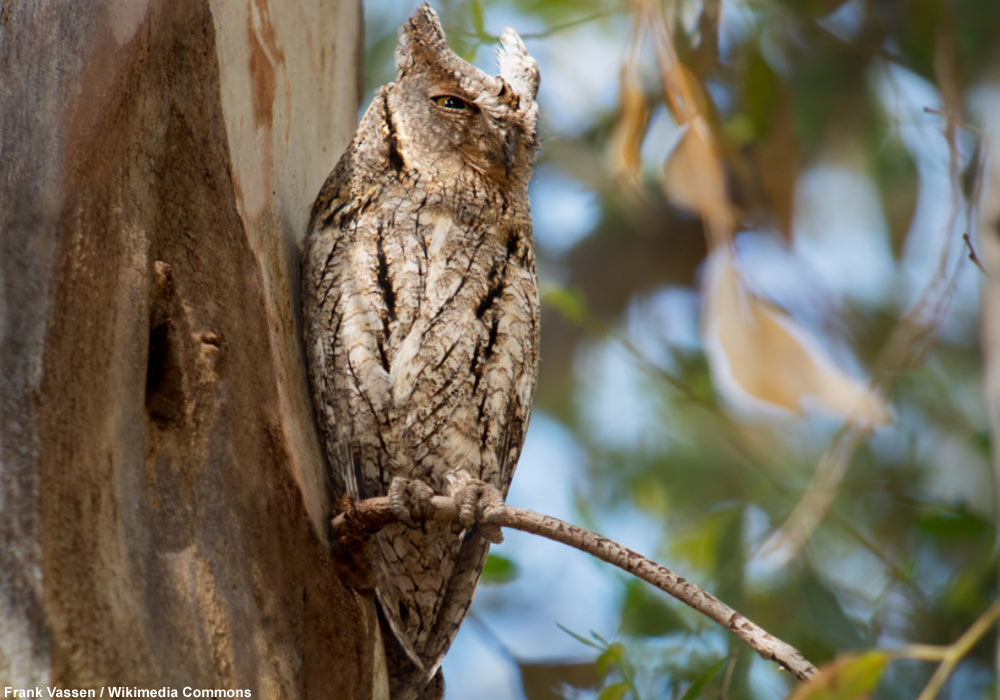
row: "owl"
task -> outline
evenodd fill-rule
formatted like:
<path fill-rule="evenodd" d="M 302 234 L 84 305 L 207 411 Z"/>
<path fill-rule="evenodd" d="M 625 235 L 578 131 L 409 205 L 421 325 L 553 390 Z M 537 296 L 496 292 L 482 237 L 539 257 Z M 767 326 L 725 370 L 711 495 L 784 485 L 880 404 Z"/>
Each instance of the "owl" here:
<path fill-rule="evenodd" d="M 522 445 L 536 385 L 540 312 L 527 187 L 538 145 L 536 96 L 539 80 L 537 64 L 513 30 L 504 29 L 498 50 L 499 76 L 490 76 L 461 59 L 449 49 L 435 11 L 425 4 L 399 29 L 396 81 L 378 89 L 351 143 L 322 188 L 313 207 L 303 253 L 302 286 L 305 341 L 313 401 L 335 497 L 364 498 L 387 495 L 402 521 L 374 535 L 371 563 L 379 609 L 404 662 L 389 673 L 393 699 L 419 698 L 429 686 L 440 687 L 439 666 L 470 604 L 490 543 L 500 532 L 486 522 L 482 513 L 505 498 Z M 432 494 L 452 496 L 460 506 L 460 524 L 416 520 Z"/>

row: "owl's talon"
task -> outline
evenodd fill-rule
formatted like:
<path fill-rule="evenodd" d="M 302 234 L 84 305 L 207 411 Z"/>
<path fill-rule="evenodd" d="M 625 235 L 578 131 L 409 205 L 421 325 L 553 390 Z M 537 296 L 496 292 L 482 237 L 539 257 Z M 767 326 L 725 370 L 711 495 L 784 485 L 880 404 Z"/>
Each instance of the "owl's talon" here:
<path fill-rule="evenodd" d="M 494 524 L 497 518 L 506 506 L 499 490 L 494 487 L 490 487 L 483 491 L 480 501 L 480 505 L 482 510 L 482 522 L 488 524 Z"/>
<path fill-rule="evenodd" d="M 456 502 L 458 506 L 458 520 L 464 527 L 468 528 L 474 525 L 476 520 L 476 516 L 475 508 L 478 497 L 477 489 L 472 488 L 467 488 L 459 492 L 456 496 Z"/>
<path fill-rule="evenodd" d="M 495 522 L 497 517 L 505 506 L 501 493 L 494 487 L 490 487 L 483 490 L 480 505 L 482 512 L 482 518 L 479 524 L 480 533 L 493 544 L 500 544 L 503 540 L 502 528 Z"/>
<path fill-rule="evenodd" d="M 423 481 L 398 477 L 394 477 L 390 485 L 388 494 L 390 507 L 394 516 L 400 521 L 412 527 L 416 526 L 427 519 L 431 513 L 432 509 L 431 499 L 434 494 L 433 490 Z"/>
<path fill-rule="evenodd" d="M 501 527 L 497 525 L 483 522 L 478 525 L 479 532 L 487 540 L 494 544 L 499 544 L 503 542 L 503 536 Z"/>
<path fill-rule="evenodd" d="M 493 522 L 504 505 L 503 497 L 499 490 L 491 484 L 478 480 L 465 478 L 456 481 L 452 489 L 452 494 L 458 509 L 458 519 L 463 527 L 469 528 L 476 524 L 480 532 L 485 538 L 494 543 L 501 543 L 503 539 L 501 528 Z"/>

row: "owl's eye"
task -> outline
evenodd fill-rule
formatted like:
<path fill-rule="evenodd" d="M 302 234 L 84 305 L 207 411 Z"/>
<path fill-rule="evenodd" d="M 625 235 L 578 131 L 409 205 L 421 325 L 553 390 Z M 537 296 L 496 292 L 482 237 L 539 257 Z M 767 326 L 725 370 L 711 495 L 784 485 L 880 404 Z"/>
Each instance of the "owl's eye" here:
<path fill-rule="evenodd" d="M 453 95 L 440 95 L 431 98 L 431 101 L 438 106 L 450 111 L 459 112 L 473 112 L 477 110 L 475 106 Z"/>

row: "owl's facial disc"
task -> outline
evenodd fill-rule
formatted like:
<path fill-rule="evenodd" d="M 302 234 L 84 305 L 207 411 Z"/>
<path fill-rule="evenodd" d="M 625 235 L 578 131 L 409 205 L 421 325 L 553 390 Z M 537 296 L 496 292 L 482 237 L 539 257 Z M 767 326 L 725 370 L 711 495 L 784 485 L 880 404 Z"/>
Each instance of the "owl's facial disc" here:
<path fill-rule="evenodd" d="M 504 29 L 497 52 L 499 75 L 491 76 L 460 58 L 448 47 L 437 14 L 424 3 L 401 28 L 397 50 L 397 81 L 388 88 L 393 113 L 408 116 L 394 121 L 398 147 L 406 163 L 430 165 L 432 153 L 437 178 L 476 171 L 503 188 L 516 182 L 526 186 L 537 145 L 537 105 L 535 101 L 539 80 L 537 64 L 513 29 Z M 411 149 L 415 156 L 406 157 Z"/>
<path fill-rule="evenodd" d="M 480 90 L 478 98 L 471 96 L 452 80 L 440 79 L 431 82 L 426 94 L 431 106 L 431 117 L 436 117 L 444 130 L 437 133 L 435 143 L 447 143 L 445 157 L 460 155 L 466 164 L 485 174 L 490 172 L 496 177 L 509 178 L 516 166 L 520 151 L 521 129 L 511 122 L 512 113 L 497 104 L 492 89 Z M 496 80 L 500 83 L 499 96 L 510 90 L 502 80 Z"/>

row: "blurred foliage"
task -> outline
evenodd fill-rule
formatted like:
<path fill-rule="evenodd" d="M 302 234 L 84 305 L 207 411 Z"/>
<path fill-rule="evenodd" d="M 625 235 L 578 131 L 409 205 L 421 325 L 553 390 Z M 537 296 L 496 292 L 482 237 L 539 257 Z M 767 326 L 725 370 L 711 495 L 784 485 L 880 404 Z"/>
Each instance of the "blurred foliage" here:
<path fill-rule="evenodd" d="M 788 700 L 855 700 L 866 697 L 877 684 L 888 661 L 886 654 L 879 652 L 870 652 L 860 655 L 850 655 L 840 658 L 828 665 L 814 678 L 800 687 L 790 696 Z"/>
<path fill-rule="evenodd" d="M 481 574 L 480 579 L 480 583 L 484 585 L 500 584 L 507 583 L 515 579 L 520 574 L 519 569 L 516 563 L 510 559 L 494 553 L 491 553 L 488 557 Z"/>
<path fill-rule="evenodd" d="M 953 301 L 954 278 L 946 277 L 931 300 L 940 306 L 900 355 L 889 351 L 902 317 L 917 306 L 915 289 L 934 289 L 937 253 L 950 265 L 967 254 L 960 236 L 976 217 L 961 193 L 975 192 L 975 95 L 998 88 L 1000 5 L 996 0 L 505 0 L 437 0 L 451 46 L 468 59 L 487 56 L 502 24 L 515 24 L 542 65 L 542 146 L 532 198 L 536 212 L 551 208 L 539 198 L 564 196 L 568 181 L 595 206 L 581 234 L 565 241 L 557 219 L 535 216 L 544 305 L 541 376 L 535 406 L 570 430 L 586 456 L 574 485 L 582 523 L 601 529 L 622 507 L 640 514 L 661 537 L 653 555 L 825 666 L 821 682 L 800 688 L 706 621 L 635 580 L 620 579 L 620 626 L 612 640 L 573 633 L 581 643 L 579 658 L 560 663 L 514 656 L 528 698 L 778 698 L 914 698 L 934 672 L 933 662 L 894 654 L 912 644 L 947 645 L 961 637 L 997 597 L 996 531 L 974 297 Z M 807 267 L 786 272 L 798 286 L 781 303 L 835 349 L 848 347 L 883 385 L 896 418 L 893 426 L 859 438 L 830 494 L 831 506 L 799 552 L 775 564 L 761 548 L 798 504 L 839 427 L 835 419 L 774 418 L 735 412 L 716 395 L 704 344 L 672 328 L 685 319 L 649 312 L 655 301 L 679 294 L 698 326 L 699 270 L 709 246 L 699 216 L 672 198 L 664 173 L 680 135 L 648 31 L 648 12 L 661 13 L 681 66 L 699 92 L 739 232 L 751 232 L 786 253 L 825 222 L 812 221 L 802 193 L 809 175 L 834 166 L 864 182 L 880 217 L 869 233 L 889 250 L 882 294 L 852 294 L 850 289 L 828 289 Z M 391 80 L 396 27 L 413 6 L 367 3 L 367 89 Z M 950 671 L 942 697 L 986 698 L 996 690 L 992 635 L 968 647 Z M 600 56 L 621 86 L 604 89 L 557 52 L 580 51 Z M 533 575 L 513 560 L 493 556 L 483 579 L 493 584 Z M 610 362 L 639 380 L 594 394 L 593 384 L 611 382 Z M 603 424 L 624 406 L 631 418 L 624 438 Z M 934 201 L 953 202 L 951 213 L 933 214 Z M 567 117 L 576 93 L 590 99 Z M 594 402 L 619 391 L 611 409 Z M 785 276 L 773 263 L 760 274 Z M 555 211 L 571 214 L 576 198 Z M 959 275 L 981 274 L 968 264 Z"/>

